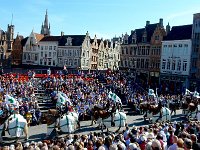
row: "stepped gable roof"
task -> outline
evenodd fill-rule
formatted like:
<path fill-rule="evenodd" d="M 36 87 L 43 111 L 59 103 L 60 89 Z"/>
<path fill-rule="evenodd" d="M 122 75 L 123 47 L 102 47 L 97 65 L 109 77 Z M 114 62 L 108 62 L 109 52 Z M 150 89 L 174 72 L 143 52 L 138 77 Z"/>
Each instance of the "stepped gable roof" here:
<path fill-rule="evenodd" d="M 67 38 L 70 37 L 72 38 L 72 46 L 81 46 L 85 38 L 85 35 L 65 35 L 61 37 L 59 41 L 59 46 L 67 46 L 65 45 L 67 42 Z"/>
<path fill-rule="evenodd" d="M 45 42 L 48 41 L 46 42 L 51 41 L 59 41 L 61 37 L 62 36 L 46 36 L 44 37 L 39 41 L 43 42 L 43 41 Z"/>
<path fill-rule="evenodd" d="M 171 30 L 168 34 L 168 35 L 164 37 L 163 41 L 175 40 L 179 40 L 190 39 L 192 38 L 192 24 L 188 25 L 176 26 L 173 26 Z"/>
<path fill-rule="evenodd" d="M 45 36 L 42 34 L 34 33 L 37 40 L 38 41 L 39 41 Z"/>
<path fill-rule="evenodd" d="M 25 46 L 25 45 L 27 41 L 28 37 L 25 38 L 21 40 L 21 45 L 24 46 Z"/>
<path fill-rule="evenodd" d="M 150 24 L 144 27 L 145 28 L 135 29 L 135 30 L 128 38 L 128 43 L 131 44 L 132 42 L 132 37 L 135 33 L 136 31 L 136 37 L 137 43 L 142 43 L 142 38 L 143 34 L 145 31 L 146 29 L 147 35 L 147 42 L 150 42 L 151 40 L 151 38 L 156 28 L 159 24 L 160 23 L 156 23 L 154 24 Z"/>

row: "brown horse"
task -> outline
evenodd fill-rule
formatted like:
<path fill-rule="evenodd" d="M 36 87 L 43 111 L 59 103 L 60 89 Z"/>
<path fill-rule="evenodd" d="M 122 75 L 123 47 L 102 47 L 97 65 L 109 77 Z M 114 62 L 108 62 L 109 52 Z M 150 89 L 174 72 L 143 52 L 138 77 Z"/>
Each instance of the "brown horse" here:
<path fill-rule="evenodd" d="M 175 116 L 176 114 L 176 110 L 179 110 L 180 108 L 179 103 L 171 102 L 169 104 L 169 108 L 171 111 L 171 116 L 174 111 Z"/>
<path fill-rule="evenodd" d="M 41 120 L 46 122 L 48 126 L 49 125 L 50 125 L 56 122 L 56 121 L 60 116 L 59 112 L 57 111 L 59 110 L 53 109 L 49 109 L 47 112 L 42 115 Z"/>

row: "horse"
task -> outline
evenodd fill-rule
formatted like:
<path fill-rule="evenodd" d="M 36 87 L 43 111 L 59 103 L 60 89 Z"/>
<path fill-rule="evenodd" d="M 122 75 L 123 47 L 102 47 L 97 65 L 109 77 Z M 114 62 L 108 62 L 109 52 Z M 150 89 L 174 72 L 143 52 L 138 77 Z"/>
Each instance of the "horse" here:
<path fill-rule="evenodd" d="M 147 102 L 146 107 L 148 111 L 146 111 L 146 114 L 144 116 L 144 120 L 145 122 L 147 117 L 149 120 L 149 122 L 152 117 L 150 114 L 154 115 L 155 114 L 160 113 L 158 112 L 162 113 L 161 112 L 162 105 L 160 101 L 158 105 L 152 105 L 148 103 Z"/>
<path fill-rule="evenodd" d="M 99 107 L 95 105 L 95 106 L 92 107 L 94 108 L 90 108 L 92 109 L 86 111 L 87 114 L 88 112 L 88 115 L 91 115 L 91 126 L 94 124 L 92 123 L 97 121 L 98 118 L 99 120 L 99 116 L 101 119 L 103 116 L 103 119 L 106 115 L 106 117 L 112 114 L 107 112 L 109 111 L 107 110 L 106 110 L 103 108 Z"/>
<path fill-rule="evenodd" d="M 107 129 L 108 132 L 108 128 L 112 127 L 112 121 L 114 121 L 115 127 L 120 127 L 114 132 L 118 132 L 119 131 L 121 127 L 125 127 L 126 125 L 126 118 L 127 118 L 125 113 L 123 112 L 116 112 L 113 117 L 112 119 L 111 115 L 107 117 L 103 117 L 103 116 L 97 120 L 97 124 L 98 123 L 102 125 L 101 127 L 102 133 L 103 131 L 103 124 Z"/>
<path fill-rule="evenodd" d="M 76 130 L 78 128 L 80 128 L 80 124 L 79 117 L 77 112 L 73 111 L 74 112 L 68 112 L 68 115 L 70 115 L 74 117 L 75 121 L 75 126 Z"/>
<path fill-rule="evenodd" d="M 177 111 L 180 107 L 180 104 L 175 102 L 170 102 L 169 104 L 169 108 L 171 111 L 171 116 L 174 111 L 175 116 L 176 114 L 176 109 Z"/>
<path fill-rule="evenodd" d="M 22 136 L 23 132 L 25 133 L 25 139 L 28 140 L 28 124 L 25 118 L 21 115 L 17 113 L 15 114 L 13 114 L 7 117 L 6 116 L 6 121 L 4 118 L 4 121 L 1 121 L 0 130 L 0 135 L 2 135 L 2 130 L 3 130 L 7 129 L 10 136 L 15 137 L 18 139 Z M 2 138 L 2 136 L 0 136 L 1 140 Z"/>
<path fill-rule="evenodd" d="M 149 106 L 147 102 L 142 102 L 144 103 L 140 103 L 139 108 L 141 113 L 143 114 L 148 110 L 148 106 Z"/>
<path fill-rule="evenodd" d="M 159 119 L 160 119 L 160 120 L 165 122 L 166 121 L 171 121 L 171 114 L 170 116 L 171 112 L 169 109 L 170 108 L 164 107 L 162 107 L 161 112 L 161 116 L 162 114 L 161 118 L 160 118 L 160 114 L 158 113 L 154 115 L 153 114 L 152 121 L 153 123 L 157 122 Z"/>
<path fill-rule="evenodd" d="M 46 137 L 49 137 L 52 133 L 54 129 L 58 127 L 58 129 L 59 127 L 61 132 L 66 132 L 71 133 L 75 131 L 77 122 L 78 115 L 74 112 L 73 112 L 70 114 L 63 114 L 59 113 L 59 111 L 55 109 L 49 109 L 47 113 L 48 114 L 44 114 L 43 119 L 45 119 L 47 124 L 47 133 Z"/>

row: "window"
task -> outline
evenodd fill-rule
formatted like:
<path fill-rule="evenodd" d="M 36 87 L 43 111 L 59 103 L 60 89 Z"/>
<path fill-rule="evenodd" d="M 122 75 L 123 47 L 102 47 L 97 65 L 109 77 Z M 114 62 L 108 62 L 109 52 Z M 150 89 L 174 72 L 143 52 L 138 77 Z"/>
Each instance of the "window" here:
<path fill-rule="evenodd" d="M 43 57 L 43 52 L 41 52 L 41 57 Z"/>
<path fill-rule="evenodd" d="M 170 70 L 170 66 L 171 64 L 170 59 L 168 59 L 167 64 L 167 70 Z"/>
<path fill-rule="evenodd" d="M 166 62 L 165 58 L 164 60 L 163 58 L 162 65 L 162 69 L 165 70 Z"/>
<path fill-rule="evenodd" d="M 144 59 L 141 59 L 141 68 L 144 68 Z"/>
<path fill-rule="evenodd" d="M 69 59 L 69 64 L 67 65 L 72 66 L 73 62 L 72 63 L 72 59 Z"/>
<path fill-rule="evenodd" d="M 172 70 L 175 70 L 176 61 L 174 59 L 172 62 Z"/>
<path fill-rule="evenodd" d="M 130 50 L 130 55 L 134 54 L 133 53 L 133 47 L 131 47 Z"/>
<path fill-rule="evenodd" d="M 146 70 L 149 66 L 149 59 L 146 59 L 145 66 Z"/>
<path fill-rule="evenodd" d="M 48 65 L 51 66 L 51 59 L 48 59 Z"/>
<path fill-rule="evenodd" d="M 178 60 L 177 69 L 177 71 L 180 71 L 181 69 L 181 60 Z"/>
<path fill-rule="evenodd" d="M 124 49 L 122 47 L 122 54 L 124 54 Z"/>
<path fill-rule="evenodd" d="M 137 68 L 140 68 L 140 59 L 137 59 Z"/>
<path fill-rule="evenodd" d="M 125 66 L 127 66 L 127 61 L 125 59 Z"/>
<path fill-rule="evenodd" d="M 52 46 L 49 46 L 49 50 L 52 50 Z"/>
<path fill-rule="evenodd" d="M 24 53 L 24 58 L 26 61 L 26 53 Z"/>
<path fill-rule="evenodd" d="M 126 46 L 126 54 L 128 54 L 128 48 Z"/>
<path fill-rule="evenodd" d="M 54 50 L 56 50 L 56 46 L 54 46 Z"/>
<path fill-rule="evenodd" d="M 159 40 L 159 35 L 156 35 L 155 38 L 155 40 Z"/>
<path fill-rule="evenodd" d="M 142 42 L 146 42 L 146 37 L 144 37 L 146 36 L 142 37 Z"/>
<path fill-rule="evenodd" d="M 48 64 L 47 63 L 46 59 L 44 62 L 44 65 Z"/>
<path fill-rule="evenodd" d="M 183 71 L 186 71 L 187 69 L 187 61 L 184 61 L 183 64 Z"/>
<path fill-rule="evenodd" d="M 40 65 L 44 64 L 43 63 L 43 59 L 40 59 Z"/>
<path fill-rule="evenodd" d="M 43 48 L 45 47 L 41 46 L 41 50 L 45 49 Z"/>
<path fill-rule="evenodd" d="M 51 57 L 51 52 L 49 52 L 49 57 Z"/>
<path fill-rule="evenodd" d="M 182 44 L 179 44 L 179 47 L 182 47 Z"/>
<path fill-rule="evenodd" d="M 121 65 L 123 68 L 123 61 L 121 61 Z"/>
<path fill-rule="evenodd" d="M 53 66 L 55 66 L 55 60 L 53 60 Z"/>
<path fill-rule="evenodd" d="M 184 47 L 188 47 L 188 44 L 184 44 Z"/>
<path fill-rule="evenodd" d="M 90 65 L 89 64 L 89 60 L 86 61 L 86 66 Z"/>
<path fill-rule="evenodd" d="M 77 64 L 77 59 L 74 59 L 74 65 L 77 66 L 78 62 Z"/>
<path fill-rule="evenodd" d="M 138 54 L 137 53 L 137 47 L 134 47 L 134 55 Z"/>
<path fill-rule="evenodd" d="M 31 60 L 31 57 L 29 53 L 28 55 L 28 59 L 26 60 Z"/>
<path fill-rule="evenodd" d="M 62 56 L 64 56 L 65 50 L 62 50 Z"/>
<path fill-rule="evenodd" d="M 45 46 L 45 50 L 48 50 L 48 46 Z"/>
<path fill-rule="evenodd" d="M 173 47 L 177 47 L 177 44 L 174 44 Z"/>

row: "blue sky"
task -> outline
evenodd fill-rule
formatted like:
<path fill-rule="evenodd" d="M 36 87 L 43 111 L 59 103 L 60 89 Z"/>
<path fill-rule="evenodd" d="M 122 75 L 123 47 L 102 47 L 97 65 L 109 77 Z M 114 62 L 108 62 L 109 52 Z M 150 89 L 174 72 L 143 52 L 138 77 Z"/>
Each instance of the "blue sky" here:
<path fill-rule="evenodd" d="M 183 25 L 192 23 L 193 15 L 195 13 L 200 13 L 200 0 L 129 0 L 9 0 L 0 0 L 1 4 L 0 15 L 0 29 L 7 30 L 7 24 L 11 24 L 12 13 L 13 15 L 13 23 L 15 26 L 15 36 L 19 31 L 19 35 L 28 36 L 34 28 L 34 32 L 40 33 L 41 25 L 44 20 L 45 12 L 47 8 L 48 10 L 49 19 L 51 26 L 51 35 L 60 35 L 61 30 L 66 34 L 84 34 L 88 31 L 92 37 L 96 34 L 100 38 L 111 38 L 115 36 L 121 36 L 122 33 L 126 33 L 130 34 L 131 30 L 144 27 L 148 19 L 152 23 L 158 22 L 160 17 L 164 19 L 164 26 L 169 22 L 171 26 Z"/>

